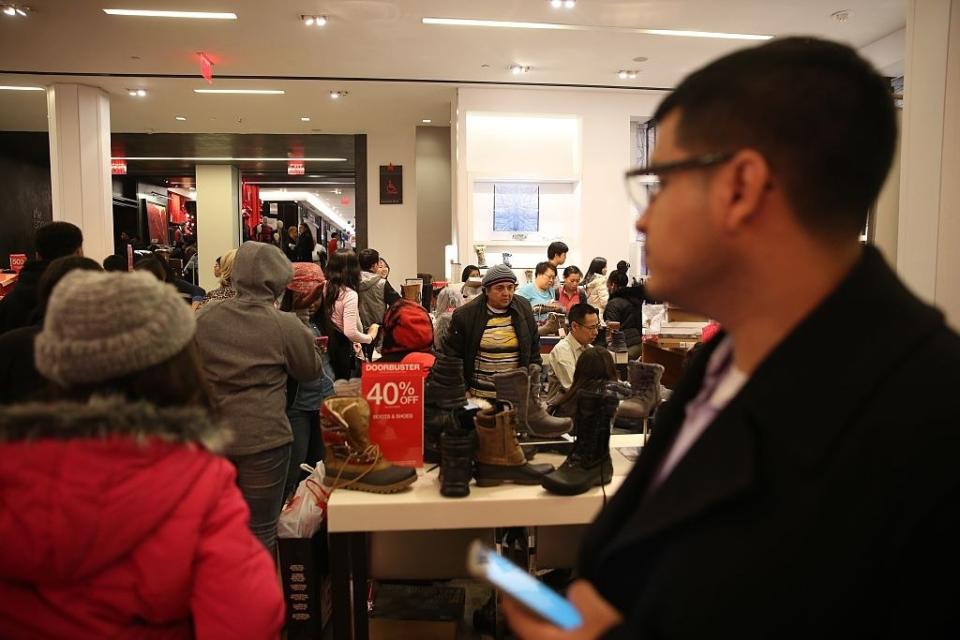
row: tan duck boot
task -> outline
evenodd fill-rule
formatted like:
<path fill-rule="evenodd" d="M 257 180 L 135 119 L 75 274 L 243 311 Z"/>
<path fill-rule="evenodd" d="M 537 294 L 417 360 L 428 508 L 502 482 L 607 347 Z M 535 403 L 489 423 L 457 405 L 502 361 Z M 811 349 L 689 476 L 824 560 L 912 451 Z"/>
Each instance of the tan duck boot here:
<path fill-rule="evenodd" d="M 496 486 L 506 482 L 525 485 L 540 485 L 543 476 L 555 470 L 552 464 L 529 464 L 518 442 L 516 430 L 516 414 L 508 403 L 495 401 L 493 407 L 479 411 L 474 419 L 478 440 L 476 474 L 477 486 L 482 487 Z"/>
<path fill-rule="evenodd" d="M 324 459 L 325 473 L 323 484 L 333 489 L 339 488 L 380 493 L 392 493 L 402 490 L 417 480 L 416 469 L 397 466 L 384 459 L 377 445 L 369 441 L 370 408 L 365 399 L 358 397 L 332 397 L 324 401 L 321 410 L 321 424 L 325 453 Z"/>

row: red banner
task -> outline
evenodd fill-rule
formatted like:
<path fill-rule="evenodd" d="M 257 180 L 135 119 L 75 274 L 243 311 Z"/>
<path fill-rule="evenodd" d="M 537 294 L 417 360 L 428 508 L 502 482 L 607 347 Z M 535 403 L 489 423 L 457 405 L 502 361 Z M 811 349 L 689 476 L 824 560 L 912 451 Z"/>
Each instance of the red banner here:
<path fill-rule="evenodd" d="M 423 467 L 423 399 L 425 371 L 420 363 L 368 363 L 363 366 L 361 391 L 371 409 L 370 434 L 371 441 L 379 445 L 384 458 L 397 465 Z"/>
<path fill-rule="evenodd" d="M 259 197 L 259 186 L 245 183 L 242 186 L 242 208 L 244 216 L 243 223 L 247 225 L 248 229 L 248 235 L 252 238 L 254 235 L 254 230 L 261 221 L 261 205 Z"/>
<path fill-rule="evenodd" d="M 168 191 L 169 201 L 168 200 L 170 222 L 176 224 L 181 224 L 187 222 L 187 212 L 185 206 L 185 197 L 172 191 Z"/>

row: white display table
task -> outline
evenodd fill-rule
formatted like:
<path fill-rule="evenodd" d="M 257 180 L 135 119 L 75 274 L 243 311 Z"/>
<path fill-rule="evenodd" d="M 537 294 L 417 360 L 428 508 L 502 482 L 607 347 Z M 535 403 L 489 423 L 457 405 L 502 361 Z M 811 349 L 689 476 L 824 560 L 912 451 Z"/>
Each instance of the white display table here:
<path fill-rule="evenodd" d="M 368 565 L 367 533 L 385 531 L 413 531 L 586 524 L 592 521 L 604 504 L 604 491 L 608 499 L 616 491 L 633 465 L 617 448 L 641 446 L 642 435 L 619 435 L 611 437 L 611 455 L 614 466 L 614 480 L 602 490 L 598 487 L 578 496 L 556 496 L 538 486 L 502 485 L 498 487 L 479 488 L 472 484 L 470 496 L 465 498 L 444 498 L 439 492 L 438 470 L 420 469 L 418 480 L 402 493 L 384 495 L 350 490 L 335 490 L 329 500 L 327 514 L 333 605 L 333 632 L 336 639 L 367 639 L 367 615 L 366 608 Z M 534 463 L 551 463 L 558 467 L 565 458 L 561 455 L 540 453 L 535 457 Z"/>

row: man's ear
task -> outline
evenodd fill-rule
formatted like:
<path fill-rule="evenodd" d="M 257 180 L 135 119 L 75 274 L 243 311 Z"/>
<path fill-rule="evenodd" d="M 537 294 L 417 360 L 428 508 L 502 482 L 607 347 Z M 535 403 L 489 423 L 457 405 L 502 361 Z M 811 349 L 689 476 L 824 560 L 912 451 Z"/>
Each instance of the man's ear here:
<path fill-rule="evenodd" d="M 732 159 L 721 169 L 724 187 L 721 191 L 722 204 L 726 212 L 723 222 L 725 228 L 732 231 L 750 223 L 759 212 L 763 203 L 770 177 L 770 167 L 763 155 L 751 149 L 745 149 L 736 153 Z"/>

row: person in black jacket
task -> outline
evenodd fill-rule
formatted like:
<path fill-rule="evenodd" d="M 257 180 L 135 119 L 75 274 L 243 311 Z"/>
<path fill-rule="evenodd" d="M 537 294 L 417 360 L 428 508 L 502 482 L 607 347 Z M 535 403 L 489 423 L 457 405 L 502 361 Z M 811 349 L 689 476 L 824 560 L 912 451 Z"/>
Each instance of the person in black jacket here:
<path fill-rule="evenodd" d="M 51 261 L 41 277 L 38 286 L 38 306 L 32 323 L 12 330 L 0 335 L 0 405 L 12 404 L 42 398 L 48 383 L 36 369 L 34 358 L 34 342 L 37 335 L 41 330 L 48 300 L 56 284 L 69 272 L 78 269 L 102 271 L 101 267 L 93 259 L 69 254 Z"/>
<path fill-rule="evenodd" d="M 512 270 L 505 265 L 495 265 L 488 270 L 482 281 L 483 293 L 454 311 L 443 348 L 444 354 L 463 359 L 465 384 L 469 393 L 475 397 L 492 398 L 496 396 L 492 375 L 520 367 L 525 369 L 531 364 L 542 364 L 539 348 L 539 338 L 532 308 L 527 300 L 515 295 L 517 279 Z"/>
<path fill-rule="evenodd" d="M 888 82 L 849 46 L 810 38 L 784 38 L 728 55 L 685 78 L 655 111 L 658 134 L 651 166 L 626 173 L 631 188 L 654 189 L 655 197 L 635 200 L 643 212 L 636 228 L 646 236 L 650 294 L 717 319 L 726 331 L 704 345 L 659 413 L 653 434 L 629 475 L 586 534 L 569 598 L 584 616 L 581 628 L 565 633 L 508 602 L 505 611 L 517 637 L 542 640 L 646 638 L 960 638 L 956 592 L 942 581 L 960 572 L 960 396 L 956 391 L 960 337 L 946 325 L 942 314 L 910 293 L 875 248 L 859 243 L 859 234 L 889 170 L 896 142 L 896 115 Z"/>
<path fill-rule="evenodd" d="M 37 230 L 35 237 L 36 257 L 26 262 L 19 274 L 14 290 L 0 301 L 0 334 L 13 329 L 31 324 L 38 306 L 38 287 L 41 276 L 51 261 L 63 256 L 72 255 L 83 255 L 83 238 L 81 230 L 70 222 L 56 221 L 44 225 Z"/>
<path fill-rule="evenodd" d="M 626 272 L 618 269 L 612 272 L 608 278 L 607 283 L 609 294 L 609 301 L 603 312 L 603 319 L 605 323 L 615 322 L 619 323 L 619 330 L 624 332 L 630 360 L 640 358 L 641 352 L 643 319 L 642 310 L 643 304 L 654 302 L 647 298 L 645 289 L 642 285 L 634 286 L 628 286 L 628 277 Z"/>
<path fill-rule="evenodd" d="M 305 223 L 299 224 L 299 234 L 296 241 L 295 249 L 293 258 L 293 262 L 313 262 L 313 253 L 316 243 L 311 228 Z"/>

